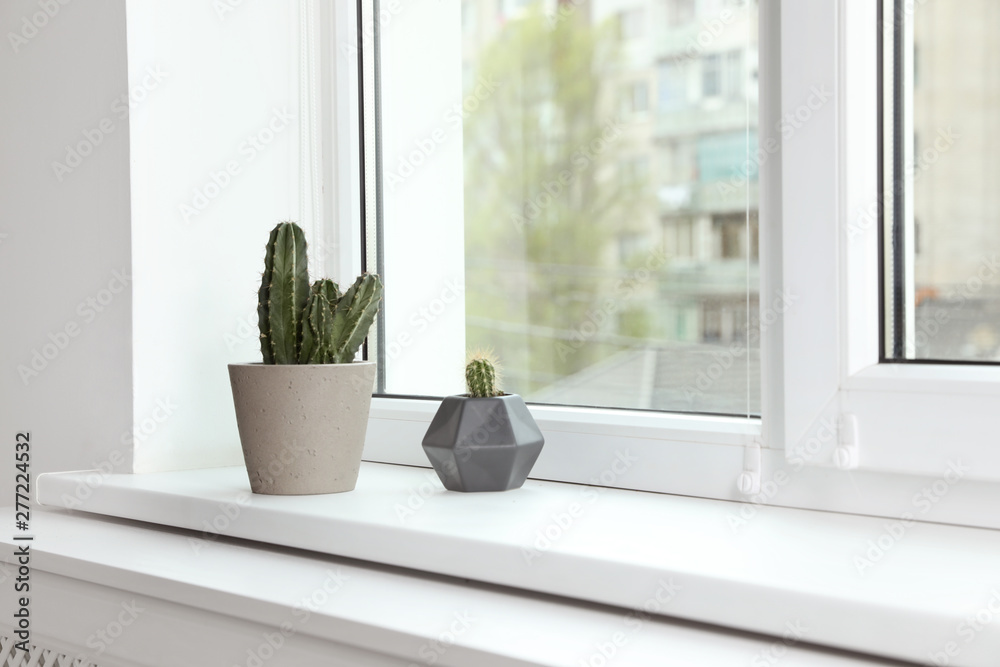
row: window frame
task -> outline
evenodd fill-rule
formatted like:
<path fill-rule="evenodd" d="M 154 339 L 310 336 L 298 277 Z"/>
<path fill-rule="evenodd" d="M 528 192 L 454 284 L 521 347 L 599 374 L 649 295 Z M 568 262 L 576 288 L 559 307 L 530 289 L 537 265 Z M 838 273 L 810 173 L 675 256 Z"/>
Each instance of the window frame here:
<path fill-rule="evenodd" d="M 871 214 L 880 204 L 878 69 L 869 65 L 878 61 L 877 5 L 840 0 L 825 5 L 829 25 L 815 19 L 821 13 L 814 4 L 784 7 L 785 35 L 797 51 L 797 58 L 782 60 L 783 108 L 790 114 L 803 104 L 801 92 L 815 85 L 830 87 L 833 102 L 816 111 L 813 119 L 784 143 L 783 203 L 785 287 L 811 296 L 785 319 L 786 361 L 784 404 L 785 451 L 792 457 L 804 447 L 825 417 L 840 425 L 813 457 L 813 464 L 926 476 L 941 476 L 953 459 L 971 467 L 968 479 L 1000 481 L 1000 450 L 990 446 L 988 435 L 1000 429 L 1000 415 L 988 408 L 991 398 L 1000 395 L 1000 367 L 882 362 L 880 358 L 880 227 Z M 813 350 L 827 342 L 836 355 L 815 355 Z M 829 26 L 839 26 L 839 36 L 830 34 Z"/>
<path fill-rule="evenodd" d="M 1000 455 L 987 449 L 984 436 L 1000 425 L 983 406 L 1000 392 L 1000 368 L 879 363 L 878 228 L 866 214 L 878 200 L 877 68 L 871 66 L 878 54 L 875 5 L 847 0 L 801 3 L 761 0 L 759 77 L 760 255 L 760 316 L 767 325 L 761 332 L 762 419 L 537 405 L 529 405 L 547 441 L 532 478 L 749 502 L 750 509 L 766 504 L 896 517 L 1000 528 L 1000 519 L 986 509 L 1000 500 Z M 365 453 L 365 460 L 428 467 L 418 444 L 438 404 L 435 399 L 374 396 Z M 973 466 L 958 486 L 926 513 L 913 514 L 914 494 L 947 474 L 949 460 Z M 805 108 L 809 121 L 789 132 L 787 118 Z M 624 453 L 639 463 L 620 474 L 612 468 Z M 770 303 L 784 295 L 793 298 L 787 311 L 775 312 Z"/>
<path fill-rule="evenodd" d="M 528 406 L 546 438 L 546 445 L 530 476 L 537 479 L 727 499 L 740 499 L 737 480 L 744 470 L 745 449 L 758 446 L 761 432 L 760 418 L 751 417 L 693 414 L 532 404 Z M 364 461 L 430 467 L 419 444 L 438 406 L 438 400 L 425 397 L 375 394 L 372 402 Z M 352 119 L 351 127 L 356 134 L 363 123 L 365 137 L 370 137 L 375 125 L 364 110 L 377 102 L 371 91 L 377 70 L 372 47 L 378 44 L 374 26 L 392 26 L 400 13 L 390 13 L 389 5 L 380 9 L 378 20 L 372 2 L 361 1 L 338 6 L 340 24 L 356 21 L 359 49 L 347 51 L 353 75 L 338 83 L 338 94 L 358 102 L 361 117 Z M 349 159 L 340 154 L 334 173 L 360 165 L 365 186 L 361 205 L 350 217 L 340 216 L 333 223 L 340 229 L 346 225 L 364 229 L 363 240 L 372 240 L 372 220 L 380 202 L 377 162 L 369 145 L 355 143 Z M 690 475 L 690 462 L 704 474 Z M 370 267 L 376 253 L 364 253 Z M 369 338 L 369 355 L 376 347 Z"/>

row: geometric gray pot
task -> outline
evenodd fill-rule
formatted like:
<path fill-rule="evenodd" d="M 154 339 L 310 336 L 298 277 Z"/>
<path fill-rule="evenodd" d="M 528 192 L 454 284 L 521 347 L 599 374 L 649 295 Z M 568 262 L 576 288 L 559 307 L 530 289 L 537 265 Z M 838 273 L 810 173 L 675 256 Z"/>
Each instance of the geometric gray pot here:
<path fill-rule="evenodd" d="M 544 439 L 522 398 L 514 393 L 497 397 L 485 398 L 472 398 L 465 395 L 444 398 L 421 443 L 425 452 L 446 489 L 454 491 L 471 492 L 503 491 L 521 487 L 538 457 L 544 444 Z"/>
<path fill-rule="evenodd" d="M 355 488 L 363 451 L 376 370 L 376 362 L 356 362 L 340 364 L 292 365 L 230 364 L 229 371 L 240 438 L 251 488 L 254 493 L 276 495 L 322 494 L 350 491 Z"/>

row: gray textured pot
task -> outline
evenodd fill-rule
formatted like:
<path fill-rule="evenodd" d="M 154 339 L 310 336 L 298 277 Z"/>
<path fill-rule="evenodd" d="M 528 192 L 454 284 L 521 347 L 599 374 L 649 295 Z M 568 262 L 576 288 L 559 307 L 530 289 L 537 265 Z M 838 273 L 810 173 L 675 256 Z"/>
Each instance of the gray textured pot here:
<path fill-rule="evenodd" d="M 473 398 L 466 396 L 452 396 L 444 398 L 423 439 L 423 448 L 444 486 L 449 490 L 469 492 L 503 491 L 522 487 L 544 444 L 544 438 L 521 397 L 513 394 L 492 398 Z"/>
<path fill-rule="evenodd" d="M 322 494 L 350 491 L 355 488 L 364 444 L 374 383 L 376 366 L 374 362 L 356 362 L 351 364 L 296 365 L 230 364 L 229 369 L 240 439 L 252 491 L 259 494 L 282 495 Z"/>

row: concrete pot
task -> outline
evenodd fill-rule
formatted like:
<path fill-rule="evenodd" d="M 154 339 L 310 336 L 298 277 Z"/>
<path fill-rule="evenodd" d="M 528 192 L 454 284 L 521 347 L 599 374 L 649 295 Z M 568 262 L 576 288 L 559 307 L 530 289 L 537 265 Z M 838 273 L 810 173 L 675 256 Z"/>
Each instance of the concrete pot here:
<path fill-rule="evenodd" d="M 510 394 L 491 398 L 473 398 L 466 396 L 452 396 L 444 398 L 423 439 L 423 448 L 446 489 L 465 492 L 504 491 L 521 487 L 539 455 L 545 440 L 520 395 Z"/>
<path fill-rule="evenodd" d="M 240 438 L 252 491 L 259 494 L 280 495 L 324 494 L 350 491 L 355 488 L 363 450 L 376 371 L 375 362 L 357 362 L 347 364 L 297 365 L 229 364 L 229 370 Z"/>

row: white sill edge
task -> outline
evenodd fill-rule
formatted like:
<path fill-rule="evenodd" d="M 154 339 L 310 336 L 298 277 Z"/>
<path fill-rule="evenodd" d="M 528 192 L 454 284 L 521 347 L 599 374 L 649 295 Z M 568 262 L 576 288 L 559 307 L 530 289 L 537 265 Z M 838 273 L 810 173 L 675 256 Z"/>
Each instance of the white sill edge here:
<path fill-rule="evenodd" d="M 746 664 L 751 657 L 772 655 L 780 639 L 727 632 L 720 628 L 688 625 L 606 608 L 455 581 L 287 550 L 266 549 L 242 540 L 210 541 L 113 518 L 41 508 L 33 512 L 32 581 L 50 605 L 62 606 L 59 594 L 85 596 L 89 609 L 55 618 L 43 612 L 35 616 L 32 636 L 39 644 L 72 655 L 89 653 L 77 642 L 93 632 L 92 622 L 120 612 L 120 593 L 126 591 L 133 605 L 152 612 L 128 627 L 130 642 L 113 642 L 99 658 L 99 664 L 175 667 L 177 654 L 149 662 L 165 640 L 161 624 L 168 618 L 187 627 L 172 625 L 170 643 L 182 632 L 188 651 L 186 665 L 218 667 L 219 662 L 198 661 L 189 650 L 209 643 L 217 658 L 226 652 L 241 656 L 256 647 L 259 656 L 263 636 L 279 629 L 284 635 L 311 638 L 314 653 L 281 664 L 320 664 L 352 649 L 337 664 L 372 664 L 359 658 L 356 650 L 391 657 L 411 666 L 432 664 L 448 667 L 565 667 L 599 663 L 612 640 L 615 667 L 658 667 L 669 654 L 675 664 L 721 667 Z M 782 650 L 781 667 L 878 667 L 882 660 L 865 661 L 854 655 L 832 655 L 802 643 Z M 231 624 L 247 628 L 241 636 L 221 636 L 213 629 L 216 623 Z M 0 598 L 0 611 L 8 618 L 13 609 L 4 609 L 5 598 Z M 0 537 L 0 542 L 13 546 L 13 539 Z"/>
<path fill-rule="evenodd" d="M 923 662 L 928 654 L 954 638 L 956 626 L 988 601 L 1000 559 L 1000 532 L 930 524 L 912 526 L 885 557 L 859 575 L 854 560 L 865 552 L 866 541 L 884 534 L 886 520 L 773 507 L 761 508 L 749 526 L 734 534 L 728 522 L 738 505 L 726 502 L 529 480 L 521 490 L 500 494 L 460 494 L 445 492 L 429 470 L 364 462 L 357 490 L 349 494 L 303 497 L 252 497 L 242 467 L 103 477 L 83 472 L 39 475 L 38 502 L 62 508 L 66 497 L 81 503 L 75 509 L 200 531 L 216 522 L 231 536 L 628 608 L 640 608 L 665 579 L 682 587 L 663 612 L 675 617 L 780 637 L 788 622 L 800 622 L 811 629 L 810 642 L 886 657 Z M 1000 655 L 1000 628 L 988 626 L 965 655 L 967 665 L 992 665 L 985 656 Z M 223 507 L 239 507 L 236 521 L 226 521 Z M 546 548 L 537 531 L 555 536 Z"/>

